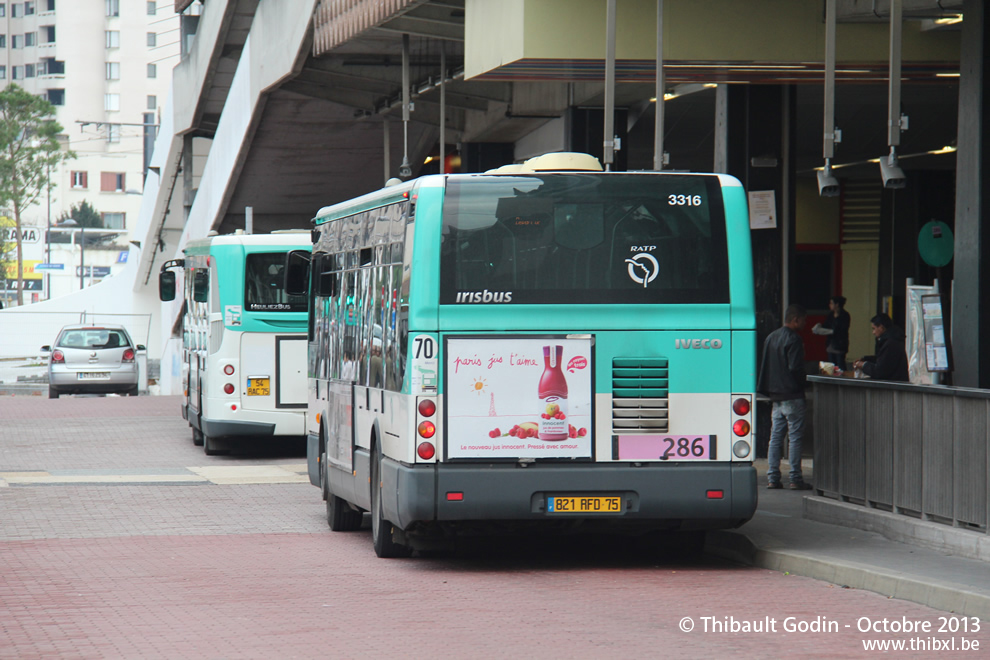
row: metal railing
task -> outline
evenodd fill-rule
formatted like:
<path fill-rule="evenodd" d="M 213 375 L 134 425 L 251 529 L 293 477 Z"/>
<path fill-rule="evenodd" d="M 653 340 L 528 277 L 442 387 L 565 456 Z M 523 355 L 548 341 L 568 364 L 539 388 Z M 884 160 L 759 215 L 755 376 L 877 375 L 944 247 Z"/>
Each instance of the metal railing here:
<path fill-rule="evenodd" d="M 990 390 L 907 384 L 811 376 L 814 386 L 815 488 L 824 496 L 917 518 L 990 533 Z"/>

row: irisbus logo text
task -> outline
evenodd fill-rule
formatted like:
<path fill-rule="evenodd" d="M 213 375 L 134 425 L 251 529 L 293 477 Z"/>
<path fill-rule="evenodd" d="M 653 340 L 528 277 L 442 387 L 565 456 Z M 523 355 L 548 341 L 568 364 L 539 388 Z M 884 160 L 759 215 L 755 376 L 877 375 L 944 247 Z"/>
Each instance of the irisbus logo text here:
<path fill-rule="evenodd" d="M 509 303 L 512 299 L 512 292 L 493 292 L 486 289 L 482 291 L 466 292 L 457 292 L 455 303 Z"/>
<path fill-rule="evenodd" d="M 723 343 L 720 339 L 675 339 L 675 348 L 694 349 L 718 349 L 722 347 Z"/>

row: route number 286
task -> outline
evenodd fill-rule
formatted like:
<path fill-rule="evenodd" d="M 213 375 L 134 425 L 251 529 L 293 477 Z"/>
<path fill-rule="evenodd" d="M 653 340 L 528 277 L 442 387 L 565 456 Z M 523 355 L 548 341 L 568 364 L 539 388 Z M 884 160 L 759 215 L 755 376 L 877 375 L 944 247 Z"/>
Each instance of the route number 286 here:
<path fill-rule="evenodd" d="M 672 194 L 668 196 L 668 204 L 672 206 L 702 206 L 702 197 L 699 195 L 686 195 Z"/>

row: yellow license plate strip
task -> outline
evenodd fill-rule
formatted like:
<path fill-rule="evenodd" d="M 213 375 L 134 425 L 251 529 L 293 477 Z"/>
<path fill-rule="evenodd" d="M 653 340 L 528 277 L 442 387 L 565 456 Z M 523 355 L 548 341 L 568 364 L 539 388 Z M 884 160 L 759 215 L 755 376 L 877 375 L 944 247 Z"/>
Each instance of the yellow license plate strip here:
<path fill-rule="evenodd" d="M 252 378 L 248 379 L 247 396 L 266 396 L 270 395 L 270 378 Z"/>
<path fill-rule="evenodd" d="M 582 513 L 621 513 L 622 509 L 621 496 L 549 496 L 547 500 L 547 512 L 551 514 Z"/>

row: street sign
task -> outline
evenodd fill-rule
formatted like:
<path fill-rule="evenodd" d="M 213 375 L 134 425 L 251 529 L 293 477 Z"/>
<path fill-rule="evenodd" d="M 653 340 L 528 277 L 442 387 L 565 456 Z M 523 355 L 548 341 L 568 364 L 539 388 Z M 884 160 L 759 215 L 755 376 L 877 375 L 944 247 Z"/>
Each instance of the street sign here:
<path fill-rule="evenodd" d="M 85 277 L 92 277 L 99 278 L 108 276 L 111 271 L 111 267 L 107 266 L 95 266 L 85 265 Z M 82 276 L 81 266 L 75 266 L 76 276 Z"/>
<path fill-rule="evenodd" d="M 35 265 L 34 269 L 37 271 L 64 270 L 66 264 L 58 263 L 40 263 Z"/>

